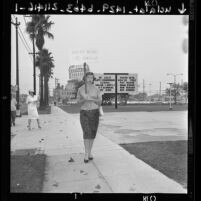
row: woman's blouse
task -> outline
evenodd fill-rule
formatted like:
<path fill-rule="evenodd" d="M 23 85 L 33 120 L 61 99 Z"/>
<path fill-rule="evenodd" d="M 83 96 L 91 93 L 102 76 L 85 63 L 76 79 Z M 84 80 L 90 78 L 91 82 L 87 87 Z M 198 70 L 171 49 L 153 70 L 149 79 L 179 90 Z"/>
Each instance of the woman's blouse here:
<path fill-rule="evenodd" d="M 87 86 L 87 94 L 89 97 L 90 98 L 96 99 L 100 101 L 102 100 L 102 96 L 100 90 L 93 85 L 89 86 Z M 82 103 L 84 104 L 82 104 L 80 109 L 83 110 L 89 110 L 98 109 L 99 107 L 99 105 L 93 101 L 92 100 L 88 100 L 84 102 Z M 85 93 L 85 85 L 83 85 L 78 89 L 77 96 L 77 100 L 79 101 L 83 100 L 83 96 Z"/>
<path fill-rule="evenodd" d="M 34 101 L 37 101 L 37 97 L 35 94 L 33 97 L 29 95 L 28 96 L 26 102 L 27 103 L 29 108 L 37 108 L 37 102 Z"/>

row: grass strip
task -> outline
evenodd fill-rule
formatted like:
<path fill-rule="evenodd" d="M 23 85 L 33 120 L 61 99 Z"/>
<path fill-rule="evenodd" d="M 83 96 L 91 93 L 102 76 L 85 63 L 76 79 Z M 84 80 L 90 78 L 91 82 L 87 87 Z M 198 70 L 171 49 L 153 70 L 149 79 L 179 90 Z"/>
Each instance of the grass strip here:
<path fill-rule="evenodd" d="M 148 142 L 138 143 L 120 144 L 121 146 L 131 154 L 135 155 L 135 156 L 151 166 L 156 169 L 163 173 L 163 174 L 179 183 L 185 188 L 187 188 L 187 141 L 182 140 L 180 141 L 160 141 Z"/>
<path fill-rule="evenodd" d="M 20 192 L 25 193 L 23 192 L 30 193 L 40 193 L 42 190 L 43 183 L 45 171 L 46 156 L 44 155 L 11 155 L 11 176 L 10 187 L 10 191 L 14 193 Z"/>

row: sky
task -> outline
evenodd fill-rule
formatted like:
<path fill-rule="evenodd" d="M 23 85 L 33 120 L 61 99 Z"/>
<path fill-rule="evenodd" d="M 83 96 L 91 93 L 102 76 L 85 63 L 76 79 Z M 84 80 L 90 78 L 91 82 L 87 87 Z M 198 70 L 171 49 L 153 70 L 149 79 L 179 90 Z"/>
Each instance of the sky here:
<path fill-rule="evenodd" d="M 141 15 L 89 15 L 51 15 L 50 20 L 55 23 L 49 31 L 54 35 L 54 39 L 45 38 L 45 43 L 44 47 L 51 51 L 55 61 L 55 65 L 53 79 L 50 80 L 50 94 L 56 84 L 54 78 L 58 78 L 60 83 L 65 85 L 69 79 L 68 68 L 71 63 L 71 49 L 97 50 L 97 61 L 89 64 L 90 70 L 96 73 L 137 73 L 139 87 L 138 91 L 142 91 L 143 78 L 145 82 L 145 91 L 150 92 L 153 94 L 159 92 L 160 82 L 162 90 L 168 87 L 168 82 L 174 82 L 174 76 L 167 76 L 167 73 L 178 74 L 184 74 L 176 76 L 177 82 L 188 81 L 188 54 L 184 53 L 182 49 L 182 43 L 184 39 L 188 37 L 188 26 L 183 25 L 182 16 L 176 15 Z M 24 46 L 19 36 L 19 78 L 20 92 L 27 94 L 28 90 L 33 88 L 33 59 Z M 15 27 L 11 24 L 11 84 L 16 85 L 16 44 Z M 29 47 L 29 50 L 32 51 L 32 44 L 25 30 L 25 23 L 31 19 L 22 15 L 15 15 L 20 23 L 20 29 Z M 37 76 L 36 84 L 38 93 L 39 81 Z M 11 19 L 15 20 L 13 14 Z M 36 70 L 38 76 L 39 72 L 40 71 Z"/>

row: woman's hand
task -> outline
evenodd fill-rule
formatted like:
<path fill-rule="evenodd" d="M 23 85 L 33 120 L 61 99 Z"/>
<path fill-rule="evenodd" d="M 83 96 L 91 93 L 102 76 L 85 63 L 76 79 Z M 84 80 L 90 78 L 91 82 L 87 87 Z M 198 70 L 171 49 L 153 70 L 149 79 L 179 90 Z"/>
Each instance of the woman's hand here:
<path fill-rule="evenodd" d="M 89 95 L 87 94 L 82 94 L 83 99 L 85 100 L 89 100 Z"/>

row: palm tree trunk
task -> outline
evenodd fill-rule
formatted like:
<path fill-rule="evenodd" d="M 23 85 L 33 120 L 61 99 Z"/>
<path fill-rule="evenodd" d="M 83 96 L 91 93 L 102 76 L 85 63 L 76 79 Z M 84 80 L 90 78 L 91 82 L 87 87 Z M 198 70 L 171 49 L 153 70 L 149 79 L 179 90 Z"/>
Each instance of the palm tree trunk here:
<path fill-rule="evenodd" d="M 43 98 L 44 104 L 44 106 L 48 106 L 49 104 L 49 92 L 48 87 L 49 89 L 48 84 L 48 80 L 50 79 L 46 76 L 44 76 L 44 89 L 43 93 L 44 91 L 43 95 L 44 99 Z"/>
<path fill-rule="evenodd" d="M 40 92 L 40 107 L 41 109 L 44 105 L 44 89 L 43 85 L 44 87 L 43 77 L 41 74 L 40 79 L 40 88 L 41 86 L 40 90 L 41 94 Z"/>
<path fill-rule="evenodd" d="M 49 87 L 48 82 L 49 84 L 49 78 L 47 78 L 47 104 L 49 107 Z"/>
<path fill-rule="evenodd" d="M 44 79 L 44 88 L 45 92 L 44 92 L 45 106 L 49 105 L 48 104 L 47 102 L 48 96 L 47 98 L 48 92 L 48 88 L 47 84 L 48 86 L 47 81 L 47 76 L 45 76 Z"/>

